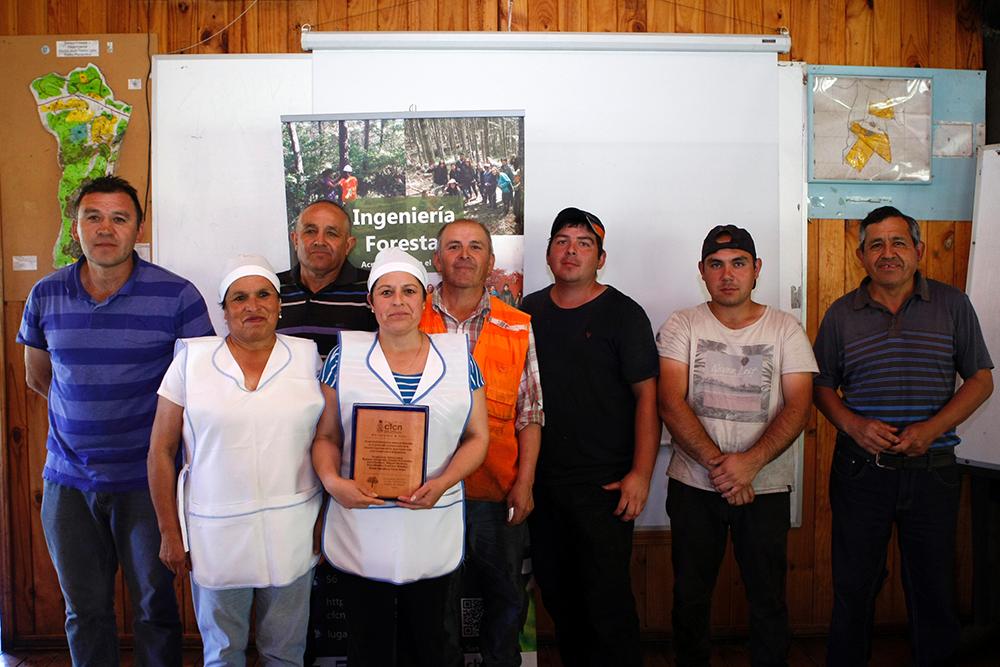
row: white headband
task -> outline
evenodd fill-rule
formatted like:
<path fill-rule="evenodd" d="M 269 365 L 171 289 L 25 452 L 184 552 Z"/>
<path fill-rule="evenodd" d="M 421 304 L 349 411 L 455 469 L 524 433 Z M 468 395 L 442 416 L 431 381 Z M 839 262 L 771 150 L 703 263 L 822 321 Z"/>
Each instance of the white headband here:
<path fill-rule="evenodd" d="M 428 277 L 422 262 L 416 259 L 407 253 L 395 247 L 389 247 L 379 252 L 374 261 L 367 282 L 368 289 L 371 291 L 377 280 L 385 274 L 398 271 L 407 273 L 416 277 L 423 287 L 427 287 Z"/>
<path fill-rule="evenodd" d="M 230 259 L 226 264 L 227 271 L 219 286 L 219 303 L 223 303 L 229 287 L 240 278 L 248 276 L 260 276 L 266 278 L 274 287 L 276 291 L 280 293 L 280 281 L 267 259 L 259 255 L 247 254 L 241 254 Z"/>

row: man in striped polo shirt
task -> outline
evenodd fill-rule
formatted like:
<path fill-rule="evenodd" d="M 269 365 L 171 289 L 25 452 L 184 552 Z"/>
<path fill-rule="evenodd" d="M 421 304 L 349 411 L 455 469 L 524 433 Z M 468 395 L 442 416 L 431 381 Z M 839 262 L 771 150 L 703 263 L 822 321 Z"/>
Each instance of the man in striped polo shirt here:
<path fill-rule="evenodd" d="M 29 293 L 17 341 L 25 346 L 26 384 L 49 401 L 49 418 L 41 522 L 67 607 L 66 632 L 74 665 L 118 665 L 118 646 L 114 607 L 115 573 L 120 562 L 132 600 L 137 665 L 181 665 L 181 630 L 171 572 L 159 561 L 160 536 L 147 485 L 146 459 L 159 386 L 178 338 L 213 334 L 203 298 L 190 282 L 139 258 L 133 247 L 142 230 L 142 210 L 134 187 L 118 177 L 101 177 L 84 186 L 78 197 L 72 235 L 80 244 L 83 256 L 79 261 L 40 280 Z"/>
<path fill-rule="evenodd" d="M 894 522 L 897 529 L 915 664 L 952 664 L 960 632 L 953 591 L 955 534 L 960 492 L 960 472 L 955 462 L 956 428 L 993 392 L 992 365 L 973 306 L 961 291 L 923 276 L 916 268 L 925 251 L 917 221 L 892 207 L 875 208 L 861 223 L 858 256 L 868 275 L 859 287 L 833 303 L 824 317 L 814 347 L 820 371 L 814 383 L 815 405 L 839 429 L 830 478 L 834 602 L 828 646 L 828 665 L 864 665 L 869 658 L 875 599 L 885 578 L 886 548 Z M 955 389 L 956 373 L 964 379 L 960 388 Z"/>
<path fill-rule="evenodd" d="M 366 301 L 368 271 L 356 268 L 347 259 L 356 242 L 351 233 L 348 215 L 340 205 L 328 200 L 321 200 L 308 205 L 297 218 L 291 236 L 298 262 L 292 269 L 278 274 L 281 285 L 281 318 L 277 330 L 284 334 L 308 338 L 316 342 L 321 356 L 325 357 L 337 342 L 337 333 L 342 330 L 373 331 L 377 328 L 374 316 Z"/>
<path fill-rule="evenodd" d="M 374 315 L 367 303 L 369 271 L 355 267 L 347 259 L 357 240 L 352 236 L 348 214 L 340 205 L 329 200 L 319 200 L 307 206 L 296 219 L 291 238 L 298 262 L 289 270 L 278 274 L 280 282 L 281 316 L 277 329 L 280 333 L 311 339 L 316 343 L 320 354 L 324 359 L 338 342 L 338 333 L 343 330 L 373 331 L 378 327 Z M 337 624 L 327 620 L 330 610 L 327 601 L 338 596 L 335 570 L 323 560 L 317 567 L 310 603 L 310 629 L 307 640 L 306 664 L 310 663 L 314 656 L 337 650 L 326 638 Z"/>

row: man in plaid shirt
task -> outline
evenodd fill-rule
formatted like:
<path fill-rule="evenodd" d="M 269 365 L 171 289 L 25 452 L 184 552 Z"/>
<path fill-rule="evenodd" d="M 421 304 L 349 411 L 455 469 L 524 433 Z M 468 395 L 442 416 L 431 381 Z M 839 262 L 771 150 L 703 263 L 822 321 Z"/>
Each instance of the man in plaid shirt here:
<path fill-rule="evenodd" d="M 533 488 L 543 420 L 542 395 L 530 317 L 489 294 L 485 284 L 495 262 L 489 230 L 475 220 L 457 220 L 442 227 L 433 260 L 443 282 L 428 296 L 420 329 L 428 333 L 455 332 L 468 334 L 471 350 L 485 377 L 490 427 L 490 447 L 485 463 L 466 480 L 466 548 L 465 565 L 480 581 L 485 611 L 480 626 L 480 651 L 486 667 L 521 665 L 518 639 L 527 603 L 521 566 L 527 551 L 527 527 L 524 521 L 533 509 Z M 458 611 L 448 614 L 452 623 Z"/>

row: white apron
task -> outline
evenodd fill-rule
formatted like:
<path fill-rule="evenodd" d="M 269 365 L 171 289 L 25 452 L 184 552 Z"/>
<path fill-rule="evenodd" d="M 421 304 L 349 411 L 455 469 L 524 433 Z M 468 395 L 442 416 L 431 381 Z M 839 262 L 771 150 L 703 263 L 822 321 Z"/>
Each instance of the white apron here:
<path fill-rule="evenodd" d="M 404 509 L 388 501 L 385 505 L 361 509 L 346 509 L 331 498 L 325 517 L 323 536 L 324 555 L 336 568 L 370 579 L 400 584 L 444 575 L 455 570 L 462 561 L 464 542 L 464 494 L 461 482 L 445 492 L 432 509 L 422 510 Z M 457 447 L 471 411 L 472 397 L 470 387 L 467 337 L 461 334 L 437 334 L 430 336 L 431 342 L 426 365 L 411 405 L 429 406 L 426 478 L 436 477 L 446 468 Z M 344 441 L 341 468 L 341 475 L 349 478 L 351 469 L 351 438 L 353 431 L 353 405 L 357 403 L 403 405 L 387 361 L 374 333 L 342 331 L 340 335 L 340 362 L 337 386 Z"/>
<path fill-rule="evenodd" d="M 310 450 L 315 428 L 324 403 L 316 375 L 318 353 L 314 342 L 279 334 L 256 390 L 245 389 L 242 371 L 220 336 L 179 340 L 176 355 L 185 355 L 184 465 L 179 478 L 177 496 L 185 545 L 191 553 L 192 575 L 198 585 L 212 589 L 279 586 L 286 586 L 307 572 L 318 560 L 312 549 L 313 527 L 322 503 L 322 488 L 312 468 Z"/>

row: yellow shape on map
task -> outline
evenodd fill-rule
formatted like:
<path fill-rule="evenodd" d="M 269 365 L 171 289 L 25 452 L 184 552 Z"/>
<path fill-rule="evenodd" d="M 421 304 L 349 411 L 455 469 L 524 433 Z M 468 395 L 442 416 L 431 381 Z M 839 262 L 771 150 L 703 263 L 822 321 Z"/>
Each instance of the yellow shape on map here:
<path fill-rule="evenodd" d="M 91 109 L 84 107 L 86 108 L 73 110 L 66 116 L 66 120 L 70 122 L 87 122 L 91 120 L 94 114 L 89 110 Z"/>
<path fill-rule="evenodd" d="M 858 172 L 862 171 L 873 154 L 877 154 L 887 162 L 891 162 L 891 147 L 887 133 L 868 130 L 864 128 L 857 122 L 853 122 L 850 127 L 850 131 L 858 138 L 843 160 Z"/>
<path fill-rule="evenodd" d="M 81 111 L 89 108 L 86 102 L 77 98 L 56 100 L 39 106 L 42 112 L 52 112 L 66 110 Z"/>
<path fill-rule="evenodd" d="M 114 135 L 115 121 L 103 115 L 96 118 L 92 124 L 91 129 L 91 134 L 92 140 L 96 143 L 109 143 L 112 139 Z"/>
<path fill-rule="evenodd" d="M 876 102 L 869 104 L 868 111 L 869 114 L 878 117 L 886 119 L 894 119 L 895 117 L 894 109 L 895 105 L 893 99 L 888 99 L 881 102 Z"/>

